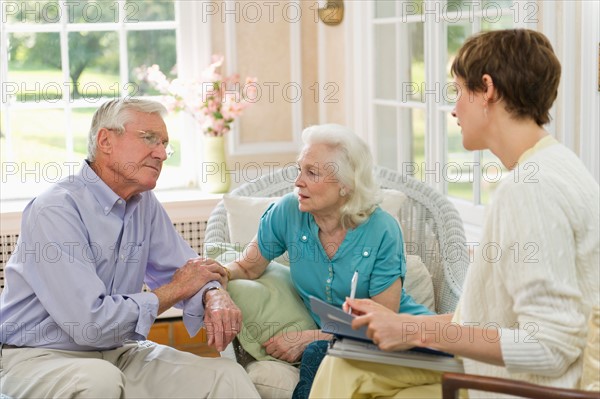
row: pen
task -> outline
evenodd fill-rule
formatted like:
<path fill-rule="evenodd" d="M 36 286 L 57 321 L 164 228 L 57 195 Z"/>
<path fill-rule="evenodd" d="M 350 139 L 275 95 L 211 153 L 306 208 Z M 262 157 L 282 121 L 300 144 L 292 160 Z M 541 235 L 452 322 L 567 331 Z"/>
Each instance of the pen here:
<path fill-rule="evenodd" d="M 355 297 L 358 279 L 358 271 L 355 271 L 351 281 L 351 286 L 350 299 L 354 299 Z M 348 312 L 350 315 L 352 312 L 352 310 L 350 306 L 349 305 Z"/>

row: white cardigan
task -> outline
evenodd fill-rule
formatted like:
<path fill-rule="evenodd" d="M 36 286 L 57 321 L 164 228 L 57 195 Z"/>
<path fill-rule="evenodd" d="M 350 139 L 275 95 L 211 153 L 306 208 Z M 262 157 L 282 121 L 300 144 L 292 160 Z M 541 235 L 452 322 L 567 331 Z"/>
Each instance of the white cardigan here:
<path fill-rule="evenodd" d="M 591 306 L 600 302 L 599 247 L 600 202 L 599 186 L 576 155 L 548 136 L 522 156 L 518 166 L 500 184 L 488 209 L 482 239 L 475 251 L 475 259 L 469 269 L 460 303 L 460 321 L 481 327 L 501 328 L 500 342 L 505 368 L 465 359 L 465 371 L 469 373 L 517 379 L 539 384 L 572 388 L 577 387 L 581 376 L 582 351 L 585 345 L 587 321 Z M 482 393 L 470 392 L 470 397 L 489 397 Z"/>

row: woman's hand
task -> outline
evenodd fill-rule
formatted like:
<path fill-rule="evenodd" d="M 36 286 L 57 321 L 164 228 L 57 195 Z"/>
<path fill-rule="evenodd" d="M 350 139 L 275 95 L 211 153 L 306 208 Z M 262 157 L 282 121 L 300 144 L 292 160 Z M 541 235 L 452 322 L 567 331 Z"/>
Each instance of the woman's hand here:
<path fill-rule="evenodd" d="M 296 362 L 300 360 L 305 349 L 311 342 L 318 340 L 326 340 L 331 338 L 331 335 L 322 333 L 320 330 L 307 330 L 299 332 L 300 337 L 296 334 L 292 333 L 288 334 L 279 334 L 272 337 L 266 342 L 262 344 L 268 354 L 275 358 L 292 363 Z"/>
<path fill-rule="evenodd" d="M 354 314 L 359 315 L 352 321 L 352 328 L 357 329 L 363 326 L 367 326 L 367 335 L 381 350 L 388 351 L 406 350 L 417 345 L 415 341 L 419 338 L 417 323 L 412 315 L 402 314 L 397 313 L 369 299 L 347 299 L 344 306 L 351 306 Z"/>
<path fill-rule="evenodd" d="M 342 309 L 347 312 L 351 309 L 353 315 L 358 316 L 378 310 L 383 311 L 381 312 L 387 311 L 391 313 L 397 313 L 386 307 L 376 302 L 371 299 L 356 299 L 346 298 L 346 301 L 342 305 Z M 355 306 L 357 303 L 359 307 Z"/>
<path fill-rule="evenodd" d="M 220 273 L 220 277 L 218 281 L 225 290 L 227 290 L 227 286 L 229 281 L 230 273 L 229 269 L 228 269 L 217 261 L 213 261 L 216 265 L 221 267 L 223 273 Z"/>

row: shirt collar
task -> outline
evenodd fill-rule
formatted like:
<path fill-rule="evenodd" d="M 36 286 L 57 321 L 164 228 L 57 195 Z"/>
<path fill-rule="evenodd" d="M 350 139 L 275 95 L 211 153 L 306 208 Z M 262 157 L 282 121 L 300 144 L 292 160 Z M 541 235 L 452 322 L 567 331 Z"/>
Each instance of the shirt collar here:
<path fill-rule="evenodd" d="M 522 164 L 523 163 L 534 154 L 539 151 L 552 145 L 558 143 L 556 139 L 552 135 L 547 135 L 542 138 L 535 143 L 535 145 L 527 150 L 519 157 L 518 164 Z"/>
<path fill-rule="evenodd" d="M 141 198 L 141 195 L 136 195 L 131 198 L 128 203 L 114 192 L 96 173 L 90 166 L 88 160 L 85 161 L 78 175 L 78 177 L 96 199 L 101 207 L 105 215 L 108 215 L 114 209 L 123 219 L 126 209 L 131 213 L 139 202 Z"/>

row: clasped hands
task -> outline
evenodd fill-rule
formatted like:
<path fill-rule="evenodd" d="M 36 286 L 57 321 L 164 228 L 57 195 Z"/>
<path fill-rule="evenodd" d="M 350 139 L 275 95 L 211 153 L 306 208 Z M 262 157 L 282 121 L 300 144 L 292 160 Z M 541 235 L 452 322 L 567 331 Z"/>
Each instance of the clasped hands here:
<path fill-rule="evenodd" d="M 240 332 L 242 320 L 242 314 L 225 289 L 213 289 L 204 293 L 204 322 L 207 333 L 207 345 L 215 346 L 217 350 L 223 351 L 226 347 L 235 337 Z M 211 259 L 201 258 L 189 259 L 187 263 L 175 272 L 172 281 L 179 283 L 183 286 L 188 298 L 192 296 L 206 284 L 212 281 L 220 282 L 226 279 L 227 274 L 223 267 L 217 262 Z"/>

